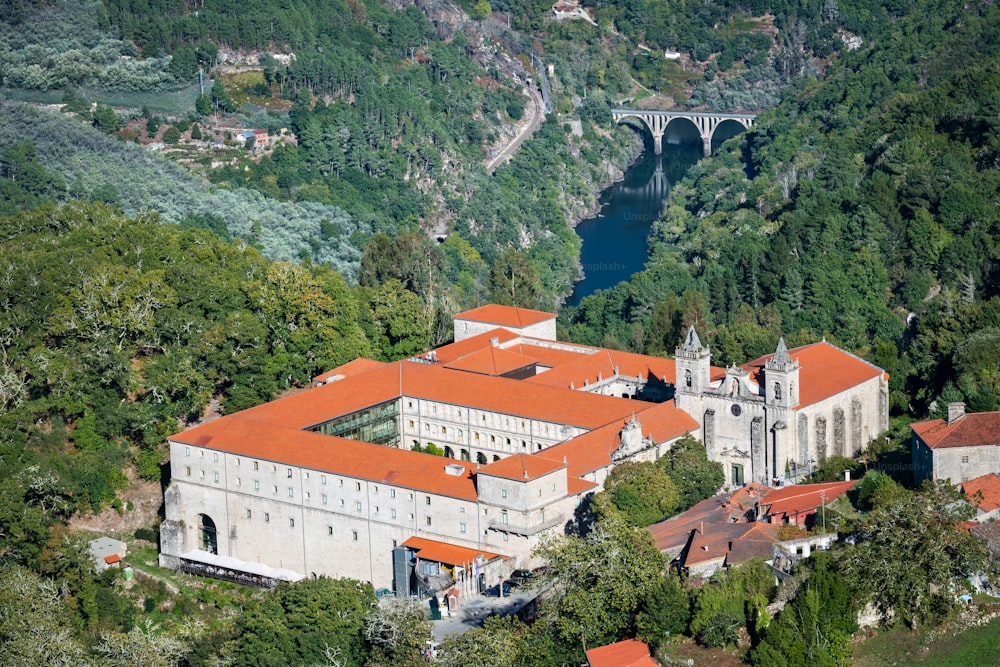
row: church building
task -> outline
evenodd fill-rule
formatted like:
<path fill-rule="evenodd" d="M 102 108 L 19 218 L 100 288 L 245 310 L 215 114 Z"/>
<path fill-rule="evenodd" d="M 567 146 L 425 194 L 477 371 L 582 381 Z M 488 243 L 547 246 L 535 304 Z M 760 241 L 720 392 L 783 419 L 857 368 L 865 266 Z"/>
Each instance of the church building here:
<path fill-rule="evenodd" d="M 782 340 L 774 354 L 738 368 L 716 368 L 692 328 L 673 360 L 557 341 L 553 314 L 490 304 L 455 316 L 455 342 L 393 364 L 360 358 L 317 377 L 313 388 L 243 411 L 208 421 L 169 438 L 171 482 L 165 493 L 165 520 L 161 526 L 161 565 L 192 572 L 263 584 L 315 575 L 357 578 L 402 594 L 459 581 L 491 586 L 515 568 L 533 566 L 532 551 L 547 535 L 562 533 L 588 495 L 600 491 L 610 471 L 620 462 L 656 460 L 687 434 L 705 442 L 709 458 L 724 462 L 728 483 L 765 482 L 834 454 L 851 456 L 886 428 L 885 373 L 826 342 L 787 351 Z"/>

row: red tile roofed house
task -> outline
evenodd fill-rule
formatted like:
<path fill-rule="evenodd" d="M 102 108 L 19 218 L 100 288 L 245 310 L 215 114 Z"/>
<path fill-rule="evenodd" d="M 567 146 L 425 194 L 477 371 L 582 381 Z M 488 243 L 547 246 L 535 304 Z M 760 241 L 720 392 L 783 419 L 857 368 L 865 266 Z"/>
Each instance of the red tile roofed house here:
<path fill-rule="evenodd" d="M 517 334 L 549 340 L 556 340 L 556 316 L 551 313 L 503 305 L 490 304 L 457 314 L 453 317 L 454 323 L 454 337 L 457 342 L 497 327 L 502 327 Z"/>
<path fill-rule="evenodd" d="M 977 521 L 988 521 L 1000 517 L 1000 476 L 994 473 L 987 474 L 967 481 L 961 484 L 962 491 L 977 508 Z"/>
<path fill-rule="evenodd" d="M 786 469 L 800 473 L 831 455 L 854 456 L 888 427 L 887 376 L 881 369 L 824 341 L 789 350 L 781 338 L 774 353 L 739 367 L 728 368 L 723 379 L 713 376 L 710 349 L 702 345 L 693 327 L 675 354 L 677 380 L 675 396 L 676 405 L 699 421 L 703 440 L 710 459 L 723 463 L 728 485 L 739 486 L 748 481 L 771 485 L 785 475 Z"/>
<path fill-rule="evenodd" d="M 859 482 L 853 480 L 840 482 L 790 485 L 779 489 L 767 489 L 760 502 L 760 517 L 772 523 L 787 523 L 805 527 L 814 519 L 819 508 L 824 504 L 832 502 L 855 486 Z"/>
<path fill-rule="evenodd" d="M 990 473 L 1000 473 L 1000 412 L 966 413 L 964 403 L 950 403 L 948 407 L 948 417 L 911 424 L 912 435 L 911 446 L 915 480 L 919 483 L 925 480 L 949 479 L 954 483 L 963 482 Z"/>
<path fill-rule="evenodd" d="M 344 379 L 369 372 L 369 371 L 384 367 L 386 362 L 363 358 L 359 358 L 312 378 L 315 384 L 323 384 Z"/>
<path fill-rule="evenodd" d="M 658 663 L 652 659 L 649 646 L 640 640 L 634 639 L 628 639 L 598 648 L 590 649 L 585 652 L 589 667 L 659 667 Z"/>
<path fill-rule="evenodd" d="M 704 530 L 704 526 L 716 524 L 746 524 L 756 519 L 761 496 L 768 490 L 766 486 L 752 484 L 726 495 L 719 495 L 703 500 L 684 512 L 648 527 L 654 538 L 658 549 L 672 558 L 679 557 L 689 542 L 693 531 Z"/>

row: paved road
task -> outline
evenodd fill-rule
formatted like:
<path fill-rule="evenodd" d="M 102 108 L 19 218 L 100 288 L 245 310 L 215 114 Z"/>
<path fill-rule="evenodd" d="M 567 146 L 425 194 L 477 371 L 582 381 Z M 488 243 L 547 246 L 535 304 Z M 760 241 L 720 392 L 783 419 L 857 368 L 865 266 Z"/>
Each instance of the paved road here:
<path fill-rule="evenodd" d="M 537 596 L 539 592 L 529 589 L 523 589 L 503 598 L 487 597 L 480 595 L 462 601 L 454 616 L 445 616 L 439 621 L 432 622 L 432 633 L 435 641 L 440 641 L 451 634 L 461 634 L 472 628 L 481 626 L 486 617 L 492 615 L 507 616 L 515 613 Z"/>
<path fill-rule="evenodd" d="M 491 174 L 504 161 L 513 155 L 522 143 L 536 131 L 544 119 L 544 105 L 540 93 L 530 83 L 525 89 L 531 100 L 531 107 L 533 115 L 529 123 L 523 127 L 509 144 L 487 163 L 487 169 Z"/>

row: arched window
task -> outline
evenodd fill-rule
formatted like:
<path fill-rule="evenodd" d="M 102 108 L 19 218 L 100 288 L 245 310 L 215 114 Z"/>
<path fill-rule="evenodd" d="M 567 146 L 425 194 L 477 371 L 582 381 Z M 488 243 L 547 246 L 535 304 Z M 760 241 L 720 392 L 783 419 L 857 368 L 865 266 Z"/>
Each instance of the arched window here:
<path fill-rule="evenodd" d="M 487 462 L 487 458 L 485 454 L 481 452 L 477 453 L 477 463 L 485 465 Z"/>
<path fill-rule="evenodd" d="M 685 385 L 688 389 L 692 387 L 692 374 L 689 369 L 685 371 Z"/>
<path fill-rule="evenodd" d="M 780 383 L 775 382 L 773 386 L 773 395 L 775 400 L 782 400 L 782 389 Z"/>
<path fill-rule="evenodd" d="M 731 395 L 735 395 L 734 396 L 739 394 L 739 384 L 738 380 L 734 379 L 731 384 Z"/>
<path fill-rule="evenodd" d="M 469 450 L 465 449 L 461 449 L 460 456 L 461 456 L 461 460 L 466 461 L 471 461 Z"/>
<path fill-rule="evenodd" d="M 496 462 L 500 460 L 500 457 L 497 455 L 493 455 L 493 462 Z"/>
<path fill-rule="evenodd" d="M 200 548 L 204 551 L 214 554 L 218 554 L 217 533 L 216 526 L 213 520 L 207 515 L 199 513 L 198 518 L 200 544 Z"/>
<path fill-rule="evenodd" d="M 444 451 L 445 457 L 452 459 L 454 459 L 454 452 L 452 448 L 448 446 L 445 446 Z"/>

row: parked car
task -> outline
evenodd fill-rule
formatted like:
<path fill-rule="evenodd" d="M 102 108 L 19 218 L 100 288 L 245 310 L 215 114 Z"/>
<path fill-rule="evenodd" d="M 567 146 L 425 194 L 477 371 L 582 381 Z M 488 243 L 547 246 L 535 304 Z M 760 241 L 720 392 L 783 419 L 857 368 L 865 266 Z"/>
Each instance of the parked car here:
<path fill-rule="evenodd" d="M 490 597 L 501 597 L 500 584 L 484 589 L 483 595 Z M 505 597 L 510 596 L 512 588 L 509 581 L 506 581 L 502 583 L 503 589 L 502 596 Z"/>
<path fill-rule="evenodd" d="M 510 576 L 510 581 L 516 585 L 521 586 L 529 584 L 535 575 L 531 570 L 523 569 L 515 569 Z"/>

